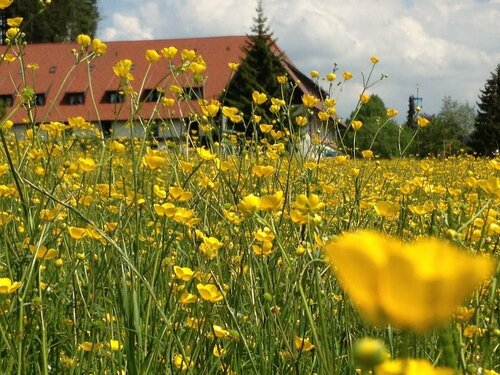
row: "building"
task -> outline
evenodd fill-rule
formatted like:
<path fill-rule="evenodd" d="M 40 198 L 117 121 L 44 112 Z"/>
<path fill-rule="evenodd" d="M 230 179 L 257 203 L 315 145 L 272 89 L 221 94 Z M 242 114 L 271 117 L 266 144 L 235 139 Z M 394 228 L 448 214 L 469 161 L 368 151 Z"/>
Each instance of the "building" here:
<path fill-rule="evenodd" d="M 244 57 L 243 48 L 249 39 L 245 36 L 216 37 L 160 40 L 126 41 L 107 42 L 107 53 L 89 62 L 76 63 L 74 50 L 79 50 L 79 44 L 33 44 L 25 47 L 24 65 L 37 64 L 36 69 L 26 69 L 26 85 L 34 89 L 36 96 L 36 108 L 34 112 L 34 122 L 38 124 L 50 122 L 67 122 L 70 117 L 80 116 L 88 121 L 99 125 L 104 134 L 112 134 L 116 136 L 131 136 L 130 130 L 126 125 L 131 118 L 168 123 L 168 128 L 154 127 L 154 136 L 165 139 L 179 139 L 187 129 L 189 114 L 200 110 L 197 99 L 218 99 L 234 74 L 227 64 L 241 61 Z M 18 106 L 20 102 L 20 92 L 24 86 L 18 59 L 12 62 L 2 61 L 0 68 L 0 104 L 3 108 L 3 116 L 14 122 L 14 130 L 21 134 L 26 128 L 26 112 Z M 145 50 L 159 50 L 172 46 L 177 47 L 179 54 L 183 50 L 193 50 L 205 60 L 208 69 L 202 74 L 207 77 L 204 83 L 194 82 L 192 73 L 175 76 L 169 68 L 167 60 L 163 59 L 151 65 L 145 58 Z M 129 59 L 133 63 L 131 71 L 134 77 L 132 85 L 141 102 L 138 113 L 131 113 L 130 100 L 121 91 L 119 78 L 113 73 L 113 67 L 121 59 Z M 299 94 L 308 93 L 317 96 L 324 95 L 320 88 L 309 78 L 298 70 L 288 58 L 276 47 L 276 51 L 282 58 L 284 68 L 291 80 L 299 82 Z M 178 85 L 191 100 L 180 101 L 171 107 L 157 105 L 162 95 L 173 96 L 169 89 L 172 84 Z M 173 61 L 174 65 L 179 65 L 181 57 L 177 56 Z M 11 52 L 4 45 L 2 53 Z"/>

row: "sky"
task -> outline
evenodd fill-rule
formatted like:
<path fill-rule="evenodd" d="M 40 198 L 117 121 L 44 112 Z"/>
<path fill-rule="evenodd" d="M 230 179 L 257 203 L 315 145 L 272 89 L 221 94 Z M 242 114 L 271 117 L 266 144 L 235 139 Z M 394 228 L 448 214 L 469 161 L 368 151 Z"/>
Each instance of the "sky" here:
<path fill-rule="evenodd" d="M 336 64 L 339 78 L 343 71 L 351 71 L 354 77 L 339 91 L 337 86 L 331 95 L 337 100 L 337 111 L 343 117 L 348 117 L 355 105 L 371 67 L 370 56 L 377 56 L 380 61 L 375 67 L 371 82 L 377 81 L 384 73 L 389 76 L 368 89 L 368 93 L 380 95 L 387 108 L 395 108 L 399 111 L 398 122 L 404 122 L 408 108 L 408 97 L 412 95 L 421 97 L 423 113 L 436 114 L 440 111 L 443 98 L 448 96 L 461 103 L 476 104 L 480 92 L 500 61 L 500 0 L 262 0 L 264 13 L 280 47 L 299 69 L 307 74 L 316 69 L 324 77 Z M 249 34 L 258 0 L 99 0 L 100 19 L 97 36 L 105 41 L 123 40 L 166 39 Z"/>

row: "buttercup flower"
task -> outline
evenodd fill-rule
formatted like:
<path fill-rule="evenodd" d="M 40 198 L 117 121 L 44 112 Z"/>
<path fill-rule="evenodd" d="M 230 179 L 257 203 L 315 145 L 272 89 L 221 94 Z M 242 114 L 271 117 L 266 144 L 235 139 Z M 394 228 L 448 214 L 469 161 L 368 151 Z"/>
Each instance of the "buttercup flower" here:
<path fill-rule="evenodd" d="M 311 108 L 312 108 L 318 104 L 320 100 L 314 96 L 309 94 L 304 94 L 302 97 L 302 102 L 306 107 Z"/>
<path fill-rule="evenodd" d="M 14 292 L 22 286 L 22 282 L 14 282 L 9 278 L 0 278 L 0 294 L 10 294 Z"/>
<path fill-rule="evenodd" d="M 90 46 L 91 42 L 91 37 L 85 34 L 79 34 L 76 39 L 77 43 L 82 47 L 86 48 Z"/>
<path fill-rule="evenodd" d="M 123 79 L 133 80 L 133 76 L 130 72 L 132 67 L 132 61 L 128 59 L 124 59 L 124 60 L 117 61 L 119 62 L 113 67 L 114 74 L 120 78 Z"/>
<path fill-rule="evenodd" d="M 345 81 L 352 79 L 353 76 L 351 72 L 345 71 L 344 73 L 343 71 L 343 76 L 344 80 L 347 80 Z"/>
<path fill-rule="evenodd" d="M 424 128 L 428 126 L 430 122 L 427 118 L 419 116 L 417 118 L 417 124 L 420 128 Z"/>
<path fill-rule="evenodd" d="M 160 54 L 155 50 L 149 49 L 145 51 L 145 54 L 146 60 L 151 63 L 153 63 L 158 62 L 161 58 Z"/>
<path fill-rule="evenodd" d="M 441 324 L 452 316 L 457 307 L 468 295 L 491 275 L 494 269 L 492 260 L 486 257 L 468 254 L 445 242 L 435 239 L 423 239 L 407 244 L 372 231 L 361 231 L 344 235 L 338 240 L 327 243 L 324 249 L 330 263 L 341 284 L 366 320 L 372 324 L 381 325 L 390 324 L 396 327 L 421 331 L 427 330 Z"/>
<path fill-rule="evenodd" d="M 354 130 L 359 130 L 363 125 L 363 123 L 361 121 L 357 120 L 353 120 L 351 123 L 352 126 Z"/>
<path fill-rule="evenodd" d="M 21 24 L 23 20 L 23 17 L 15 17 L 13 18 L 8 18 L 7 21 L 7 25 L 10 27 L 19 27 Z"/>
<path fill-rule="evenodd" d="M 252 99 L 255 104 L 260 105 L 266 102 L 267 100 L 267 96 L 265 93 L 261 93 L 257 91 L 253 91 L 252 95 Z"/>
<path fill-rule="evenodd" d="M 214 303 L 221 301 L 223 298 L 223 296 L 218 289 L 216 285 L 212 284 L 203 284 L 199 283 L 198 285 L 197 283 L 197 289 L 199 293 L 203 300 L 208 301 Z"/>
<path fill-rule="evenodd" d="M 7 8 L 8 7 L 12 4 L 13 0 L 0 0 L 0 9 L 2 9 L 2 10 Z"/>

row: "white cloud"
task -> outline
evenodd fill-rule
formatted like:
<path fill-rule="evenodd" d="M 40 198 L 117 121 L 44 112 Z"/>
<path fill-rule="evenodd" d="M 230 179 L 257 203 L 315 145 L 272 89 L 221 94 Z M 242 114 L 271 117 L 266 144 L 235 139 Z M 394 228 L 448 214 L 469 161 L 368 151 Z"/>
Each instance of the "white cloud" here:
<path fill-rule="evenodd" d="M 415 94 L 415 87 L 419 83 L 426 113 L 439 112 L 442 98 L 448 94 L 456 100 L 474 103 L 487 78 L 500 61 L 498 21 L 500 17 L 500 0 L 443 0 L 438 2 L 431 0 L 367 0 L 336 2 L 332 4 L 331 0 L 263 0 L 264 11 L 279 45 L 305 74 L 315 68 L 324 74 L 331 70 L 334 63 L 338 63 L 340 71 L 349 70 L 355 74 L 355 79 L 361 79 L 361 72 L 367 73 L 370 68 L 369 56 L 377 55 L 381 60 L 374 74 L 377 79 L 381 73 L 388 73 L 390 77 L 372 88 L 370 92 L 379 93 L 387 106 L 399 108 L 401 121 L 406 113 L 409 94 Z M 119 0 L 102 0 L 100 4 L 103 21 L 100 25 L 98 36 L 105 40 L 120 40 L 244 34 L 249 33 L 257 2 L 244 2 L 237 0 L 153 0 L 146 1 Z M 360 81 L 355 81 L 342 92 L 338 110 L 347 116 L 358 95 Z"/>

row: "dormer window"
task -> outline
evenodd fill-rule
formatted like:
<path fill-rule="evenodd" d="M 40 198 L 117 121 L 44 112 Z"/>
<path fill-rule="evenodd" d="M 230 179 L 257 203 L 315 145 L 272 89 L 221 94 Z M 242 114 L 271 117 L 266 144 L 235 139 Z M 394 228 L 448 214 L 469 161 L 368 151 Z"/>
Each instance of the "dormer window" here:
<path fill-rule="evenodd" d="M 202 86 L 198 86 L 200 87 L 185 87 L 183 88 L 184 94 L 187 99 L 192 100 L 203 99 L 204 97 L 204 91 Z"/>
<path fill-rule="evenodd" d="M 116 91 L 106 91 L 104 97 L 104 102 L 107 103 L 123 103 L 125 98 L 122 92 Z"/>
<path fill-rule="evenodd" d="M 157 102 L 162 97 L 163 93 L 160 91 L 156 89 L 144 89 L 142 95 L 142 100 L 145 102 Z"/>
<path fill-rule="evenodd" d="M 46 103 L 46 97 L 44 93 L 37 93 L 35 97 L 35 102 L 36 106 L 44 106 Z"/>
<path fill-rule="evenodd" d="M 85 103 L 85 94 L 82 92 L 74 92 L 72 93 L 66 93 L 63 100 L 63 104 L 72 105 L 81 105 Z"/>
<path fill-rule="evenodd" d="M 12 94 L 8 94 L 6 95 L 0 95 L 0 107 L 9 107 L 13 105 L 13 96 Z"/>

